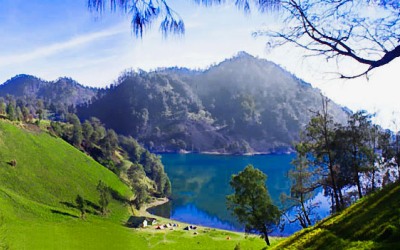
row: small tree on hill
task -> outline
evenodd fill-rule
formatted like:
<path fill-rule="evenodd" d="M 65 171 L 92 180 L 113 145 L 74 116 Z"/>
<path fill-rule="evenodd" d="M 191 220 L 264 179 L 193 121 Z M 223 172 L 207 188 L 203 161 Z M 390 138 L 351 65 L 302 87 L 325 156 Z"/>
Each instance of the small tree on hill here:
<path fill-rule="evenodd" d="M 288 178 L 291 180 L 290 195 L 284 194 L 281 195 L 281 201 L 286 211 L 291 210 L 295 212 L 294 219 L 287 217 L 289 224 L 298 221 L 303 228 L 305 228 L 312 225 L 313 221 L 311 216 L 312 214 L 312 210 L 318 206 L 318 204 L 309 202 L 314 195 L 314 190 L 320 187 L 319 180 L 320 182 L 320 168 L 311 168 L 311 163 L 306 154 L 307 150 L 307 143 L 301 142 L 296 145 L 297 157 L 290 163 L 295 167 L 288 172 Z"/>
<path fill-rule="evenodd" d="M 268 246 L 270 244 L 268 234 L 271 233 L 273 228 L 276 227 L 279 222 L 280 214 L 278 207 L 273 204 L 265 184 L 267 176 L 259 170 L 254 168 L 252 165 L 248 165 L 245 169 L 238 174 L 232 176 L 230 184 L 234 191 L 234 194 L 228 195 L 227 200 L 228 209 L 232 210 L 233 214 L 238 218 L 239 222 L 245 224 L 245 232 L 254 232 L 261 233 Z"/>
<path fill-rule="evenodd" d="M 75 200 L 77 207 L 81 214 L 81 216 L 80 214 L 81 219 L 85 219 L 85 217 L 86 211 L 85 213 L 86 206 L 86 202 L 82 196 L 81 195 L 77 195 L 76 199 Z"/>
<path fill-rule="evenodd" d="M 131 204 L 132 206 L 133 204 L 138 211 L 147 200 L 148 198 L 148 192 L 147 188 L 145 184 L 137 184 L 133 186 L 133 192 L 135 193 L 135 197 L 131 202 Z"/>
<path fill-rule="evenodd" d="M 6 112 L 9 120 L 12 121 L 16 120 L 15 101 L 13 102 L 9 102 L 6 109 Z"/>
<path fill-rule="evenodd" d="M 101 212 L 104 216 L 107 212 L 107 208 L 109 204 L 111 197 L 109 190 L 109 188 L 105 183 L 100 180 L 99 181 L 97 187 L 97 189 L 99 193 L 100 196 L 99 203 L 101 211 Z"/>
<path fill-rule="evenodd" d="M 0 114 L 5 114 L 6 112 L 6 104 L 3 98 L 0 98 Z"/>

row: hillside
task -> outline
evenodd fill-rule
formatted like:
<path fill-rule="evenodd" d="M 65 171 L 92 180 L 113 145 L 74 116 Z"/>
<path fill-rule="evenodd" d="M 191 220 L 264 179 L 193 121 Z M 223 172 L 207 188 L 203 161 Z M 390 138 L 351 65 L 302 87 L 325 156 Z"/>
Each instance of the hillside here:
<path fill-rule="evenodd" d="M 6 95 L 11 95 L 18 98 L 22 98 L 23 97 L 28 100 L 32 100 L 41 99 L 46 102 L 55 105 L 60 104 L 68 106 L 74 106 L 85 103 L 92 99 L 98 91 L 98 89 L 86 87 L 69 78 L 60 78 L 54 81 L 46 81 L 33 76 L 20 74 L 12 78 L 0 85 L 0 97 L 6 97 Z"/>
<path fill-rule="evenodd" d="M 397 249 L 400 245 L 400 188 L 399 181 L 370 196 L 364 198 L 340 213 L 329 217 L 312 227 L 298 232 L 293 235 L 274 247 L 274 249 Z"/>
<path fill-rule="evenodd" d="M 0 249 L 158 249 L 210 249 L 210 245 L 219 249 L 232 249 L 239 242 L 246 248 L 261 249 L 264 245 L 263 240 L 253 236 L 245 238 L 243 234 L 215 230 L 207 231 L 203 228 L 199 235 L 194 236 L 192 232 L 180 230 L 169 231 L 143 230 L 134 230 L 124 225 L 130 215 L 130 210 L 123 200 L 133 195 L 127 186 L 120 181 L 116 175 L 61 139 L 54 137 L 32 125 L 21 125 L 0 119 Z M 99 194 L 96 189 L 99 179 L 115 191 L 109 207 L 110 211 L 106 217 L 99 214 Z M 80 213 L 75 204 L 75 199 L 79 193 L 88 203 L 86 220 L 79 219 Z M 231 238 L 228 242 L 225 237 Z M 15 160 L 16 164 L 11 163 Z"/>
<path fill-rule="evenodd" d="M 120 77 L 115 85 L 104 94 L 89 105 L 78 109 L 78 115 L 82 118 L 97 116 L 108 126 L 123 134 L 131 135 L 154 151 L 176 151 L 183 150 L 199 152 L 208 151 L 238 154 L 257 152 L 286 152 L 298 138 L 299 133 L 313 114 L 310 110 L 316 111 L 321 109 L 321 92 L 273 63 L 242 52 L 235 57 L 224 61 L 204 71 L 195 71 L 187 69 L 168 68 L 152 72 L 127 72 Z M 331 102 L 331 112 L 338 122 L 345 120 L 346 114 L 343 108 Z"/>

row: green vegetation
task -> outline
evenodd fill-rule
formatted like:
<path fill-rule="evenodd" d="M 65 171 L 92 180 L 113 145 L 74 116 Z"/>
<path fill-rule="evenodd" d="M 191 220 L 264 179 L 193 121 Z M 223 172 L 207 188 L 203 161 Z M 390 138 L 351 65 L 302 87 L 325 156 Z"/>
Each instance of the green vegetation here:
<path fill-rule="evenodd" d="M 361 199 L 353 205 L 339 213 L 327 218 L 314 226 L 298 232 L 276 245 L 273 249 L 397 249 L 399 245 L 400 233 L 400 187 L 399 182 L 388 185 L 382 190 Z"/>
<path fill-rule="evenodd" d="M 236 175 L 233 175 L 231 179 L 230 184 L 234 191 L 234 194 L 227 196 L 228 209 L 231 209 L 233 213 L 241 223 L 245 224 L 245 228 L 246 232 L 258 232 L 261 234 L 268 246 L 270 245 L 268 234 L 279 224 L 280 214 L 278 207 L 273 204 L 265 184 L 267 177 L 264 173 L 250 165 L 248 165 L 245 169 Z"/>
<path fill-rule="evenodd" d="M 320 91 L 292 75 L 275 64 L 268 61 L 255 58 L 243 52 L 232 59 L 228 59 L 204 71 L 172 68 L 148 72 L 125 72 L 113 86 L 98 95 L 89 105 L 78 107 L 77 114 L 82 119 L 97 117 L 109 128 L 113 129 L 118 133 L 132 136 L 145 145 L 149 150 L 164 152 L 178 152 L 182 150 L 198 152 L 211 151 L 224 153 L 239 154 L 255 152 L 275 152 L 286 151 L 292 147 L 292 142 L 298 140 L 300 131 L 308 122 L 312 115 L 309 110 L 320 110 Z M 337 105 L 331 105 L 336 121 L 343 121 L 347 118 L 345 111 Z"/>
<path fill-rule="evenodd" d="M 294 162 L 297 171 L 301 170 L 297 176 L 290 176 L 296 180 L 292 186 L 292 198 L 300 194 L 304 195 L 312 193 L 317 188 L 322 187 L 327 195 L 331 195 L 333 211 L 340 211 L 358 199 L 376 190 L 379 186 L 383 186 L 397 178 L 400 174 L 394 171 L 396 167 L 396 146 L 398 142 L 398 136 L 392 136 L 391 131 L 386 131 L 371 123 L 371 115 L 362 110 L 348 116 L 347 124 L 339 124 L 334 122 L 333 117 L 329 112 L 328 106 L 329 100 L 324 97 L 322 103 L 323 108 L 321 112 L 317 112 L 306 127 L 302 136 L 302 141 L 297 144 L 296 149 L 299 159 Z M 303 220 L 307 220 L 306 209 L 303 209 Z M 346 192 L 346 189 L 356 188 L 357 192 Z M 300 203 L 304 206 L 304 198 Z M 301 185 L 296 187 L 298 181 Z M 304 227 L 308 226 L 303 222 Z"/>
<path fill-rule="evenodd" d="M 129 187 L 121 182 L 116 175 L 66 142 L 43 131 L 37 129 L 36 125 L 16 125 L 6 120 L 0 120 L 0 248 L 9 249 L 165 249 L 232 249 L 240 242 L 242 249 L 261 249 L 265 243 L 258 237 L 218 230 L 200 229 L 197 236 L 192 232 L 180 230 L 157 231 L 152 228 L 146 229 L 131 229 L 124 226 L 130 214 L 128 200 L 133 195 Z M 112 197 L 107 207 L 108 214 L 102 216 L 97 187 L 100 180 L 112 191 Z M 85 214 L 85 220 L 80 219 L 82 209 Z M 272 244 L 276 244 L 277 239 L 272 239 Z M 17 163 L 13 167 L 11 160 Z M 160 218 L 162 223 L 167 220 Z"/>

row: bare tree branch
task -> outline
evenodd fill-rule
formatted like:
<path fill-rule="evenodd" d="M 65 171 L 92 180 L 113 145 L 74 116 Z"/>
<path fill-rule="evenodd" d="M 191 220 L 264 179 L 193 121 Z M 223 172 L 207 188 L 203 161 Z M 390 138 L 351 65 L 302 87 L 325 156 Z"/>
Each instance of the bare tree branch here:
<path fill-rule="evenodd" d="M 323 56 L 328 60 L 342 58 L 350 58 L 359 64 L 368 66 L 367 70 L 357 74 L 348 76 L 339 73 L 340 78 L 350 79 L 368 75 L 372 70 L 384 66 L 400 56 L 400 1 L 396 0 L 191 0 L 200 5 L 209 6 L 232 2 L 243 12 L 248 13 L 255 9 L 261 12 L 278 11 L 287 17 L 285 21 L 286 25 L 281 31 L 263 31 L 255 32 L 255 36 L 267 35 L 272 41 L 268 43 L 272 47 L 281 46 L 287 44 L 293 44 L 311 53 L 312 56 Z M 160 29 L 164 36 L 171 34 L 183 35 L 185 31 L 184 21 L 170 6 L 167 0 L 88 0 L 88 10 L 102 14 L 107 9 L 113 11 L 120 10 L 132 16 L 132 30 L 136 37 L 141 38 L 145 30 L 149 28 L 152 23 L 159 21 Z"/>

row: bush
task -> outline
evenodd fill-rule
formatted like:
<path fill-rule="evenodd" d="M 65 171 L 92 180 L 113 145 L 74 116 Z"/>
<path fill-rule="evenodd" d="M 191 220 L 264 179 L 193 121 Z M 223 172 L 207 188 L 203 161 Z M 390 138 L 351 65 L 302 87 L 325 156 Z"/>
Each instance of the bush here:
<path fill-rule="evenodd" d="M 11 160 L 9 164 L 14 167 L 18 166 L 17 165 L 17 161 L 14 159 L 12 160 Z"/>
<path fill-rule="evenodd" d="M 240 242 L 239 244 L 238 242 L 235 246 L 234 250 L 241 250 Z"/>

